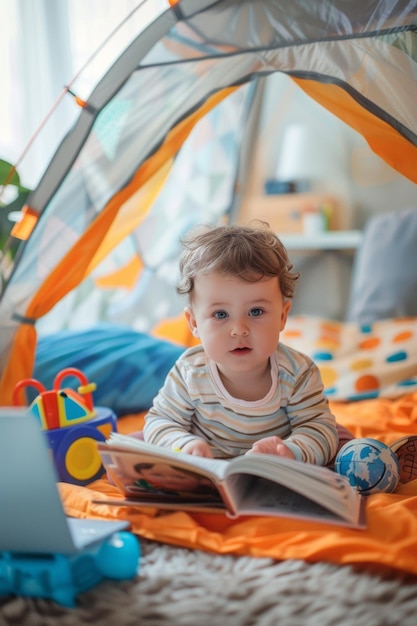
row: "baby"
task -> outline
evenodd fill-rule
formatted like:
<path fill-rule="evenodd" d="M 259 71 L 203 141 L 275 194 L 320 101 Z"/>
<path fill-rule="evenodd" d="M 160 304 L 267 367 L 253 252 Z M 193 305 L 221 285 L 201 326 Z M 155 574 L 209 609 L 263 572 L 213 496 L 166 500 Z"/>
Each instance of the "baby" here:
<path fill-rule="evenodd" d="M 318 368 L 309 357 L 279 342 L 280 333 L 284 329 L 299 273 L 294 272 L 285 248 L 277 236 L 262 223 L 257 227 L 230 225 L 202 228 L 190 234 L 183 242 L 184 250 L 180 259 L 181 279 L 176 291 L 189 297 L 185 315 L 192 333 L 201 340 L 201 345 L 186 350 L 173 366 L 145 419 L 144 438 L 148 442 L 194 455 L 219 458 L 229 458 L 248 453 L 269 453 L 325 466 L 334 457 L 338 444 L 338 433 L 335 419 L 329 408 Z"/>

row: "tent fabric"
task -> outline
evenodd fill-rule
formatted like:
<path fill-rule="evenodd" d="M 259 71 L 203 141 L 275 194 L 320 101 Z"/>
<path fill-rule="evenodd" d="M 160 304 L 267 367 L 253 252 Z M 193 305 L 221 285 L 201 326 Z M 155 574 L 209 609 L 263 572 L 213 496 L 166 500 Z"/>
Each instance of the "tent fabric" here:
<path fill-rule="evenodd" d="M 39 321 L 67 295 L 75 300 L 90 289 L 89 277 L 105 265 L 110 272 L 136 254 L 143 269 L 137 278 L 142 329 L 148 331 L 163 318 L 175 318 L 180 308 L 174 297 L 166 297 L 173 287 L 173 262 L 178 252 L 173 242 L 195 222 L 231 219 L 245 172 L 240 168 L 247 120 L 258 82 L 274 72 L 286 73 L 310 96 L 359 131 L 377 154 L 410 179 L 417 183 L 417 123 L 414 104 L 417 98 L 415 39 L 417 0 L 361 2 L 297 0 L 289 4 L 283 0 L 181 0 L 164 10 L 121 54 L 90 94 L 75 125 L 64 139 L 36 189 L 30 195 L 27 202 L 39 219 L 28 240 L 20 247 L 13 270 L 8 269 L 0 303 L 0 402 L 10 404 L 12 384 L 32 373 Z M 147 305 L 146 288 L 152 271 L 158 294 L 164 294 L 160 306 Z M 206 174 L 193 185 L 193 168 L 184 169 L 185 155 Z M 208 118 L 211 123 L 209 141 L 214 150 L 205 153 Z M 101 302 L 106 310 L 110 297 L 106 291 Z M 133 206 L 137 208 L 137 218 L 131 219 Z M 191 140 L 195 150 L 187 149 Z"/>
<path fill-rule="evenodd" d="M 417 574 L 417 479 L 402 485 L 393 494 L 375 494 L 367 497 L 367 529 L 355 530 L 339 526 L 284 518 L 252 517 L 231 519 L 221 514 L 190 514 L 183 512 L 170 513 L 124 506 L 111 506 L 94 502 L 104 496 L 118 499 L 121 495 L 104 477 L 86 487 L 60 483 L 60 490 L 67 513 L 76 517 L 120 518 L 129 520 L 133 532 L 152 540 L 224 554 L 246 555 L 279 559 L 303 559 L 310 562 L 325 561 L 341 564 L 371 564 Z M 351 403 L 330 403 L 338 422 L 350 429 L 358 437 L 373 437 L 388 444 L 406 435 L 415 434 L 417 427 L 417 393 L 411 393 L 394 400 L 378 398 Z M 122 417 L 119 421 L 119 430 L 126 433 L 141 429 L 142 415 Z"/>

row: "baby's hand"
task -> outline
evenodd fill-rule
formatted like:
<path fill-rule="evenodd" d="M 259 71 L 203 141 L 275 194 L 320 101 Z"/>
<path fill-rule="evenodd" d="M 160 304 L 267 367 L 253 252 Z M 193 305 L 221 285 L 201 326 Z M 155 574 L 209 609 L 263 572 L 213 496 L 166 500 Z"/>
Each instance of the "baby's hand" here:
<path fill-rule="evenodd" d="M 288 446 L 286 446 L 282 439 L 277 436 L 271 436 L 262 439 L 254 443 L 251 448 L 246 454 L 256 453 L 261 454 L 271 454 L 288 458 L 295 459 L 295 457 L 293 453 Z"/>
<path fill-rule="evenodd" d="M 213 455 L 211 451 L 210 447 L 207 442 L 201 439 L 196 439 L 189 442 L 182 447 L 181 452 L 188 454 L 209 458 L 213 458 Z"/>

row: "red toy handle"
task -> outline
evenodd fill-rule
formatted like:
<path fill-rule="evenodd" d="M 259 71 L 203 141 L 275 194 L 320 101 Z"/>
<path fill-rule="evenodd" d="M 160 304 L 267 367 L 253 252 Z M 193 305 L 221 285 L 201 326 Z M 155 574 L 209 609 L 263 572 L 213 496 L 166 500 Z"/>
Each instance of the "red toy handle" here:
<path fill-rule="evenodd" d="M 87 378 L 83 372 L 76 368 L 67 368 L 60 371 L 57 375 L 54 380 L 54 390 L 58 392 L 61 388 L 61 384 L 62 380 L 66 377 L 73 376 L 79 379 L 81 385 L 78 389 L 78 393 L 85 396 L 85 403 L 88 409 L 92 411 L 94 406 L 93 402 L 92 393 L 90 393 L 96 389 L 95 383 L 90 383 Z"/>
<path fill-rule="evenodd" d="M 56 376 L 54 380 L 54 384 L 53 388 L 57 391 L 61 388 L 61 383 L 64 378 L 69 376 L 73 376 L 79 379 L 80 382 L 84 385 L 88 385 L 88 380 L 86 376 L 79 369 L 75 368 L 65 368 L 59 372 Z"/>
<path fill-rule="evenodd" d="M 13 393 L 12 400 L 14 406 L 26 406 L 26 402 L 22 403 L 19 395 L 22 389 L 26 387 L 35 387 L 39 394 L 44 393 L 46 389 L 43 384 L 39 381 L 33 378 L 27 378 L 29 379 L 24 379 L 18 382 L 15 387 Z"/>

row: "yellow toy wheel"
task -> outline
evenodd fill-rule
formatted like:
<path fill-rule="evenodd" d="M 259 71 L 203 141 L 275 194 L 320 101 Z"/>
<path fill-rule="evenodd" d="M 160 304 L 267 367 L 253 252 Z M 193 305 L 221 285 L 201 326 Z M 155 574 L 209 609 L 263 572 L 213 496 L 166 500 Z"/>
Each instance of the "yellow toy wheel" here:
<path fill-rule="evenodd" d="M 97 442 L 101 442 L 105 441 L 105 437 L 96 427 L 82 424 L 65 428 L 60 430 L 66 431 L 59 444 L 55 446 L 54 457 L 60 481 L 84 485 L 98 478 L 104 473 L 104 469 L 100 455 L 97 449 Z"/>
<path fill-rule="evenodd" d="M 68 472 L 74 479 L 81 481 L 88 480 L 95 476 L 100 469 L 102 464 L 101 459 L 96 446 L 96 440 L 89 437 L 81 437 L 73 442 L 68 449 L 65 458 L 65 465 Z"/>

